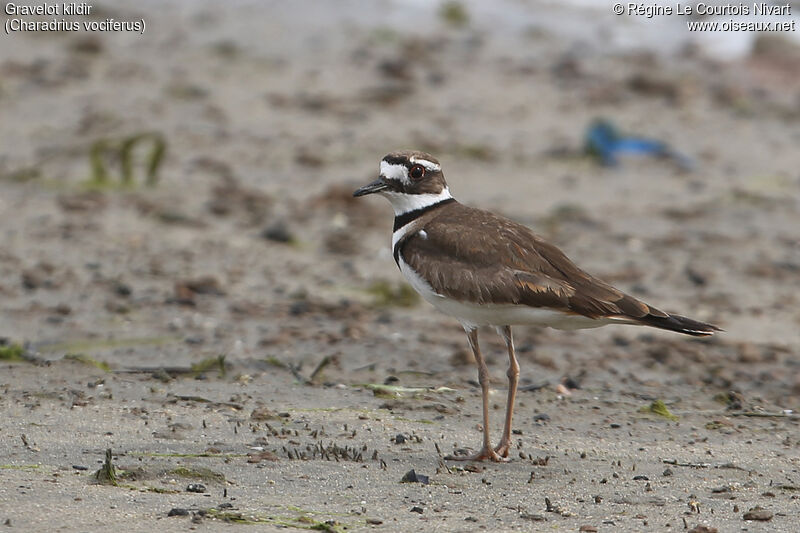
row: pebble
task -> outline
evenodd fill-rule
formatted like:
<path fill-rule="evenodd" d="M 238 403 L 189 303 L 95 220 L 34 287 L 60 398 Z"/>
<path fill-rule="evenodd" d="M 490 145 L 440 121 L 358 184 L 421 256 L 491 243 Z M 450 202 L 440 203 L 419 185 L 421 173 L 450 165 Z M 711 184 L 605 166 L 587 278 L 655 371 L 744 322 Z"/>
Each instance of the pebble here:
<path fill-rule="evenodd" d="M 713 527 L 702 525 L 698 525 L 693 528 L 686 533 L 718 533 L 718 529 Z"/>
<path fill-rule="evenodd" d="M 406 473 L 400 481 L 402 483 L 421 483 L 425 485 L 429 484 L 429 477 L 425 475 L 418 474 L 412 469 Z"/>
<path fill-rule="evenodd" d="M 262 237 L 273 242 L 288 243 L 294 239 L 285 223 L 279 221 L 267 227 L 261 234 Z"/>
<path fill-rule="evenodd" d="M 124 297 L 129 297 L 132 293 L 132 288 L 127 284 L 120 281 L 114 282 L 113 288 L 114 292 L 119 296 Z"/>
<path fill-rule="evenodd" d="M 225 294 L 220 282 L 216 277 L 209 275 L 183 280 L 178 282 L 178 285 L 196 294 L 201 294 L 221 296 Z"/>
<path fill-rule="evenodd" d="M 250 419 L 254 421 L 261 421 L 278 420 L 280 417 L 280 415 L 265 407 L 258 407 L 251 412 Z"/>
<path fill-rule="evenodd" d="M 768 521 L 772 519 L 774 515 L 773 513 L 759 506 L 757 506 L 744 513 L 743 518 L 744 520 L 753 521 Z"/>
<path fill-rule="evenodd" d="M 194 483 L 187 485 L 186 490 L 187 492 L 198 493 L 205 493 L 207 489 L 206 489 L 205 485 L 197 483 Z"/>
<path fill-rule="evenodd" d="M 182 508 L 174 508 L 169 511 L 167 516 L 169 517 L 176 516 L 186 516 L 190 515 L 189 510 Z"/>

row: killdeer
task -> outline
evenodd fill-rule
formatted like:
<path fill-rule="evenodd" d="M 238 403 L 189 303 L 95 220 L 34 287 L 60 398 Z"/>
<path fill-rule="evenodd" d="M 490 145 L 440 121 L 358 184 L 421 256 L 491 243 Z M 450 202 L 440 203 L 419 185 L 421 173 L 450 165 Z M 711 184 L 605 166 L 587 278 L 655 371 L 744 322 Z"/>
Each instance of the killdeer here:
<path fill-rule="evenodd" d="M 465 330 L 478 367 L 479 382 L 482 389 L 483 441 L 481 450 L 473 456 L 448 457 L 452 459 L 504 461 L 509 455 L 513 411 L 519 372 L 511 330 L 513 325 L 534 325 L 565 329 L 593 328 L 610 324 L 629 324 L 649 326 L 695 336 L 708 336 L 721 329 L 716 326 L 662 311 L 620 291 L 577 267 L 565 254 L 523 225 L 489 212 L 461 205 L 452 197 L 438 161 L 429 154 L 416 151 L 402 151 L 388 154 L 381 161 L 379 178 L 352 193 L 357 197 L 377 193 L 388 199 L 395 213 L 392 241 L 393 256 L 402 274 L 422 297 L 441 311 L 458 319 Z M 491 446 L 489 432 L 489 372 L 478 343 L 478 326 L 495 326 L 506 343 L 509 357 L 507 406 L 502 436 L 496 448 Z"/>

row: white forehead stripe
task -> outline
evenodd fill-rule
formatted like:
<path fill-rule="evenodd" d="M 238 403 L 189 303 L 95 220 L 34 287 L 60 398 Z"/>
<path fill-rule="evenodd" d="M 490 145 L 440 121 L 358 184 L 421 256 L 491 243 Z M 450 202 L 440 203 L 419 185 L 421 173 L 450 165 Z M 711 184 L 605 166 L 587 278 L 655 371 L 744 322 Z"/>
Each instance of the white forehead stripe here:
<path fill-rule="evenodd" d="M 388 179 L 392 179 L 400 181 L 408 185 L 410 182 L 407 168 L 401 164 L 391 164 L 385 161 L 381 161 L 380 166 L 380 175 Z"/>
<path fill-rule="evenodd" d="M 439 171 L 440 167 L 439 165 L 430 161 L 412 156 L 409 161 L 413 164 L 420 164 L 428 170 L 433 171 Z"/>

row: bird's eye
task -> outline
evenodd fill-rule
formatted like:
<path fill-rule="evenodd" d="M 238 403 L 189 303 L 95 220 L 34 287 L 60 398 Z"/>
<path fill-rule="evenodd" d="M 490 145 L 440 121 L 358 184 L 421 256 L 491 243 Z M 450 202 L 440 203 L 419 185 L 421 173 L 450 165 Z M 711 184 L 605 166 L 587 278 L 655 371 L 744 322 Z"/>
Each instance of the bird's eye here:
<path fill-rule="evenodd" d="M 419 180 L 424 176 L 425 172 L 425 168 L 421 165 L 417 164 L 417 165 L 412 166 L 409 172 L 410 177 L 415 180 Z"/>

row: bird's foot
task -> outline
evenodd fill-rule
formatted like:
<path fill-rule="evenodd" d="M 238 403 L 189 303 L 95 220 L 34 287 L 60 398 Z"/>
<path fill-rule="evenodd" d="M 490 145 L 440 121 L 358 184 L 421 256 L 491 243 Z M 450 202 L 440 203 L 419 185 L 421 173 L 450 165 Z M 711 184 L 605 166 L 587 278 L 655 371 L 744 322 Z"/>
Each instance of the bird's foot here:
<path fill-rule="evenodd" d="M 509 439 L 502 439 L 498 445 L 494 449 L 496 454 L 503 458 L 508 458 L 509 454 L 510 448 L 511 443 Z"/>
<path fill-rule="evenodd" d="M 471 455 L 449 455 L 444 457 L 445 460 L 460 461 L 481 461 L 490 460 L 494 462 L 508 462 L 508 459 L 500 456 L 495 450 L 490 447 L 484 447 L 478 453 Z"/>

